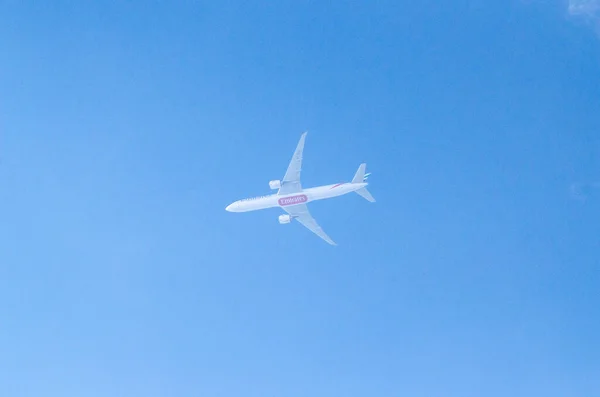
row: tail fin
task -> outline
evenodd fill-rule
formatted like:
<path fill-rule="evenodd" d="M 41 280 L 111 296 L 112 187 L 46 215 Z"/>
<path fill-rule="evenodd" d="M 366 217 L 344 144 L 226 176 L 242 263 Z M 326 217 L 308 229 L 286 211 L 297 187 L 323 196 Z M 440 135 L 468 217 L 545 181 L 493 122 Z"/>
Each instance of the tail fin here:
<path fill-rule="evenodd" d="M 359 167 L 355 174 L 354 179 L 353 177 L 352 183 L 365 183 L 370 173 L 365 173 L 366 169 L 366 163 L 362 163 Z M 362 187 L 354 192 L 356 193 L 370 202 L 375 202 L 375 200 L 366 187 Z"/>
<path fill-rule="evenodd" d="M 362 163 L 359 167 L 354 176 L 352 183 L 363 183 L 365 179 L 369 175 L 365 175 L 366 165 L 366 163 Z"/>

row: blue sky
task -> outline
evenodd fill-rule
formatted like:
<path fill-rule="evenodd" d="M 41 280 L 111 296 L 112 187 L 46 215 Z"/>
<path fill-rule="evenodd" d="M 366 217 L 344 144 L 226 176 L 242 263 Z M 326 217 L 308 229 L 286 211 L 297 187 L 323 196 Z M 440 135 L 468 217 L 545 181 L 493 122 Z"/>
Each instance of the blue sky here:
<path fill-rule="evenodd" d="M 590 396 L 600 394 L 600 268 L 600 47 L 598 2 L 532 1 L 311 2 L 285 1 L 20 2 L 0 0 L 0 216 L 0 391 L 6 396 L 367 396 Z M 367 162 L 375 205 L 353 195 L 311 204 L 312 214 L 340 246 L 330 247 L 299 225 L 278 225 L 278 210 L 241 214 L 225 213 L 224 206 L 239 198 L 269 193 L 268 181 L 282 177 L 301 132 L 308 130 L 302 184 L 312 186 L 349 180 L 360 162 Z"/>

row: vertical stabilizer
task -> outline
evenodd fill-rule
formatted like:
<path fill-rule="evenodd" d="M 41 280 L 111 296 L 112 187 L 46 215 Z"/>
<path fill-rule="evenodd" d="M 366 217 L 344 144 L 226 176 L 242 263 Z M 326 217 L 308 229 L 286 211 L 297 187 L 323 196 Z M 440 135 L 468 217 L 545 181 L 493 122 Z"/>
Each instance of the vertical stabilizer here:
<path fill-rule="evenodd" d="M 352 183 L 363 183 L 365 178 L 366 164 L 367 163 L 362 163 L 364 164 L 361 164 L 356 172 L 354 177 L 352 181 Z"/>
<path fill-rule="evenodd" d="M 366 163 L 361 164 L 356 172 L 352 181 L 352 184 L 365 183 L 370 173 L 366 173 Z M 365 199 L 370 202 L 375 202 L 374 198 L 367 189 L 366 186 L 354 191 L 359 195 Z"/>

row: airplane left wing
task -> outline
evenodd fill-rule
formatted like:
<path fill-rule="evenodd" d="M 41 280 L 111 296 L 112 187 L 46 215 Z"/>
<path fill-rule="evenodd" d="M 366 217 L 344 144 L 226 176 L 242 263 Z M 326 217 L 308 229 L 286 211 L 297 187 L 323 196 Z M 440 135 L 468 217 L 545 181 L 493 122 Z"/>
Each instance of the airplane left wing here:
<path fill-rule="evenodd" d="M 287 169 L 285 176 L 281 182 L 281 186 L 278 192 L 279 195 L 282 195 L 300 192 L 302 189 L 300 179 L 302 164 L 304 144 L 307 132 L 304 132 L 301 136 L 295 151 Z"/>
<path fill-rule="evenodd" d="M 337 245 L 322 229 L 311 215 L 306 204 L 299 204 L 287 207 L 283 207 L 283 211 L 284 210 L 301 224 L 331 245 Z"/>

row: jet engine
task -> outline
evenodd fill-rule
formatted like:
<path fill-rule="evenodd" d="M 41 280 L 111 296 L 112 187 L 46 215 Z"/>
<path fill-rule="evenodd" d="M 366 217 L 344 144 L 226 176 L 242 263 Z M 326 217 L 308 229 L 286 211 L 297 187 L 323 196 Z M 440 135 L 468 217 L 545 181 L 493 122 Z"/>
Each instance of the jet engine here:
<path fill-rule="evenodd" d="M 274 189 L 279 189 L 281 186 L 281 181 L 279 180 L 273 180 L 269 182 L 269 185 L 271 189 L 276 190 Z"/>
<path fill-rule="evenodd" d="M 280 224 L 287 224 L 291 222 L 292 218 L 290 215 L 280 215 L 278 219 Z"/>

